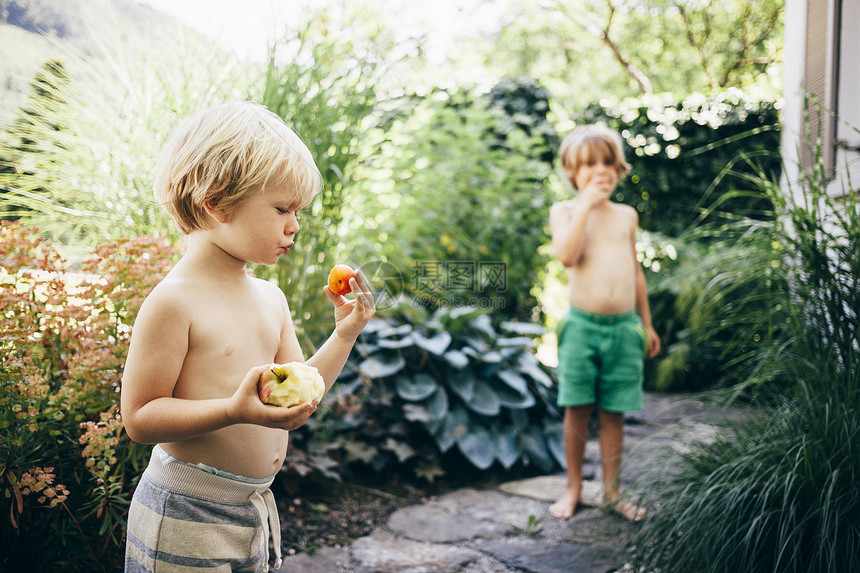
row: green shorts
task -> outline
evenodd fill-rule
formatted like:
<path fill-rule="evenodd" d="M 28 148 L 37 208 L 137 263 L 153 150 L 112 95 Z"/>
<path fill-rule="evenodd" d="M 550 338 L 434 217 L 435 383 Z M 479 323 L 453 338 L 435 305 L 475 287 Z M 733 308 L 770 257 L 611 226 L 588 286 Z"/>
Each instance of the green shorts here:
<path fill-rule="evenodd" d="M 647 336 L 639 316 L 633 311 L 618 315 L 595 314 L 571 307 L 570 311 L 560 320 L 557 328 L 558 342 L 558 374 L 559 382 L 558 405 L 563 407 L 596 404 L 598 408 L 615 412 L 640 411 L 643 407 L 644 356 L 647 350 Z"/>

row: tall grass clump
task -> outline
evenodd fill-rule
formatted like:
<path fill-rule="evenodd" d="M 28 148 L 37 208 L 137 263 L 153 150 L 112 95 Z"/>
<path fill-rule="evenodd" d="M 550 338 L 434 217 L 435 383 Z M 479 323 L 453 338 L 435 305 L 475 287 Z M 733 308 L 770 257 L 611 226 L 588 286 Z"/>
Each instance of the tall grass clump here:
<path fill-rule="evenodd" d="M 860 352 L 857 335 L 860 324 L 860 199 L 857 188 L 849 183 L 839 194 L 828 193 L 829 176 L 818 153 L 815 167 L 786 188 L 764 178 L 757 181 L 776 207 L 772 220 L 734 220 L 710 227 L 713 238 L 724 232 L 726 237 L 712 246 L 724 255 L 714 277 L 734 276 L 732 303 L 711 315 L 715 325 L 740 317 L 735 337 L 726 344 L 742 348 L 757 333 L 760 345 L 750 346 L 727 366 L 727 373 L 734 382 L 732 397 L 753 401 L 756 415 L 731 425 L 731 430 L 708 442 L 695 443 L 683 453 L 670 453 L 634 488 L 652 511 L 632 539 L 642 566 L 670 571 L 817 572 L 860 571 L 860 409 Z M 720 288 L 730 283 L 716 279 L 701 288 L 701 305 L 721 298 Z M 733 254 L 752 253 L 738 260 Z M 739 296 L 746 287 L 748 297 Z"/>

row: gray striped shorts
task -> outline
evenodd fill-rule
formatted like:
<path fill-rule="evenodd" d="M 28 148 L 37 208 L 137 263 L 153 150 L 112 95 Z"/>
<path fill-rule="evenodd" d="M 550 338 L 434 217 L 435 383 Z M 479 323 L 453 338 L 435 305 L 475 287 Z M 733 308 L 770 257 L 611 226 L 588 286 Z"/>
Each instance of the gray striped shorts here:
<path fill-rule="evenodd" d="M 134 493 L 129 512 L 125 564 L 125 573 L 183 573 L 195 571 L 267 573 L 269 558 L 269 537 L 273 538 L 275 550 L 275 571 L 281 567 L 280 524 L 270 486 L 275 476 L 263 483 L 250 483 L 217 475 L 191 465 L 161 456 L 162 448 L 155 446 L 150 462 Z"/>

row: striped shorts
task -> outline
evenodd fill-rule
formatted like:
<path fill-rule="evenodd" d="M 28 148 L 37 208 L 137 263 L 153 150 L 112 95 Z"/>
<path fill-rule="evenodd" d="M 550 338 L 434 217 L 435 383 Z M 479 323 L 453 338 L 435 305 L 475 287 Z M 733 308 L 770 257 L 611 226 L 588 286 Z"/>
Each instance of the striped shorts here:
<path fill-rule="evenodd" d="M 273 537 L 275 552 L 274 571 L 281 567 L 280 523 L 270 486 L 275 476 L 262 483 L 250 483 L 220 476 L 163 455 L 163 450 L 156 445 L 150 461 L 134 493 L 129 512 L 125 562 L 125 573 L 188 573 L 195 571 L 267 573 L 269 560 L 269 537 Z"/>

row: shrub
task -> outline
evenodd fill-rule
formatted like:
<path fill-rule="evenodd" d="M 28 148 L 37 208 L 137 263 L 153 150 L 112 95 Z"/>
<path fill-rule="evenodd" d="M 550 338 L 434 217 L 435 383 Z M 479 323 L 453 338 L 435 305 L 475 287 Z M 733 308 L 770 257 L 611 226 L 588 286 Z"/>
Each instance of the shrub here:
<path fill-rule="evenodd" d="M 395 117 L 391 126 L 375 133 L 379 149 L 363 165 L 352 205 L 362 224 L 355 234 L 364 240 L 363 251 L 396 267 L 406 277 L 403 287 L 415 302 L 433 311 L 457 297 L 458 283 L 455 273 L 470 265 L 502 264 L 505 281 L 482 290 L 470 285 L 464 288 L 466 297 L 474 296 L 501 301 L 495 308 L 511 320 L 542 321 L 533 291 L 550 257 L 540 247 L 547 241 L 549 209 L 557 194 L 559 181 L 553 177 L 551 165 L 544 161 L 554 134 L 546 119 L 548 104 L 546 92 L 530 84 L 504 82 L 486 98 L 462 90 L 450 93 L 440 90 L 417 102 L 407 113 Z"/>
<path fill-rule="evenodd" d="M 549 472 L 564 464 L 561 417 L 555 405 L 555 386 L 552 378 L 533 353 L 534 337 L 545 329 L 532 323 L 503 321 L 495 326 L 486 311 L 471 307 L 438 310 L 428 319 L 421 311 L 416 318 L 374 319 L 365 329 L 329 399 L 333 404 L 321 418 L 315 417 L 297 433 L 308 439 L 309 433 L 317 440 L 322 419 L 329 434 L 320 438 L 345 450 L 344 461 L 366 463 L 376 472 L 407 469 L 430 481 L 450 468 L 452 454 L 459 470 L 463 461 L 482 471 L 494 465 L 508 470 L 514 466 Z M 287 460 L 306 459 L 294 449 Z"/>
<path fill-rule="evenodd" d="M 648 473 L 637 489 L 655 510 L 633 538 L 644 565 L 675 571 L 823 572 L 860 570 L 860 452 L 856 451 L 860 433 L 860 348 L 857 341 L 860 314 L 860 191 L 848 188 L 838 200 L 828 193 L 829 177 L 818 154 L 816 168 L 787 190 L 766 179 L 757 182 L 777 207 L 778 218 L 765 222 L 748 220 L 733 234 L 720 233 L 735 249 L 758 250 L 764 260 L 777 252 L 776 263 L 765 266 L 774 277 L 766 303 L 761 305 L 760 292 L 752 292 L 747 310 L 757 309 L 737 327 L 733 344 L 742 344 L 758 333 L 767 335 L 759 347 L 750 349 L 727 366 L 737 382 L 732 395 L 756 400 L 764 412 L 711 443 L 695 443 L 689 453 L 656 462 L 661 470 Z M 734 308 L 712 315 L 712 325 L 733 319 L 735 311 L 746 303 L 741 296 Z M 761 268 L 743 266 L 747 284 L 764 278 Z M 720 282 L 715 281 L 703 288 L 702 301 L 719 295 Z M 717 274 L 734 272 L 734 259 L 725 257 Z"/>
<path fill-rule="evenodd" d="M 71 273 L 55 249 L 31 228 L 5 223 L 0 226 L 0 307 L 0 433 L 0 486 L 3 490 L 0 536 L 5 547 L 0 554 L 0 564 L 9 570 L 24 570 L 59 563 L 72 570 L 106 570 L 118 563 L 124 538 L 126 509 L 134 486 L 146 460 L 148 448 L 131 442 L 123 432 L 119 412 L 119 386 L 131 325 L 144 298 L 166 272 L 176 252 L 163 241 L 147 237 L 113 242 L 97 247 L 77 272 Z"/>

